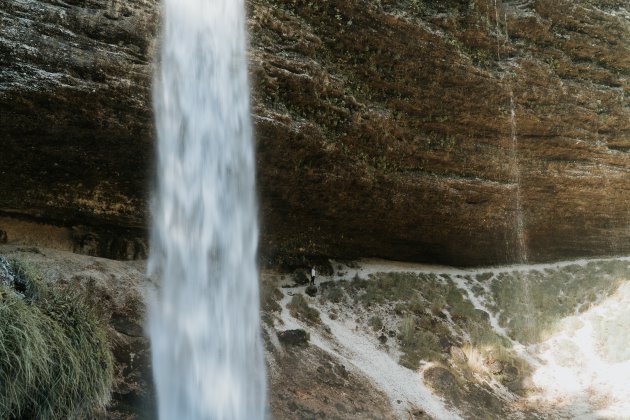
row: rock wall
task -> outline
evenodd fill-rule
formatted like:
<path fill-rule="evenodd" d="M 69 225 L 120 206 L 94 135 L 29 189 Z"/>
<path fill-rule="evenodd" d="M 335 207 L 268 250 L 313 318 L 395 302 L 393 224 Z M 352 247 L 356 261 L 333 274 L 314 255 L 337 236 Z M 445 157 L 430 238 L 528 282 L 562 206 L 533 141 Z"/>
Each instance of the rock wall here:
<path fill-rule="evenodd" d="M 29 1 L 17 0 L 0 4 L 2 32 L 0 40 L 0 136 L 2 143 L 0 194 L 0 210 L 4 215 L 27 216 L 59 223 L 144 227 L 145 203 L 153 136 L 150 95 L 151 69 L 158 20 L 156 0 L 116 1 Z"/>
<path fill-rule="evenodd" d="M 472 265 L 630 252 L 628 181 L 630 165 L 630 8 L 625 0 L 449 1 L 391 0 L 322 0 L 314 3 L 291 0 L 249 0 L 251 58 L 262 224 L 261 254 L 265 259 L 291 261 L 298 255 L 370 256 Z M 81 225 L 129 234 L 134 248 L 146 222 L 153 135 L 150 101 L 151 66 L 159 14 L 155 0 L 56 2 L 18 0 L 0 4 L 3 31 L 0 40 L 0 136 L 1 144 L 0 215 L 70 226 Z"/>

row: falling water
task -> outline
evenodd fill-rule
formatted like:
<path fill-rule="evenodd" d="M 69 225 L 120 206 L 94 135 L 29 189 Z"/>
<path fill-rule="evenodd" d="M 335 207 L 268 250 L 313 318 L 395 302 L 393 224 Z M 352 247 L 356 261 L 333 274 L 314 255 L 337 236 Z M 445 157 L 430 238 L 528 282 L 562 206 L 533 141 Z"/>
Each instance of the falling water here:
<path fill-rule="evenodd" d="M 501 61 L 500 46 L 500 30 L 499 15 L 497 3 L 497 0 L 494 0 L 495 22 L 496 35 L 497 45 L 497 59 Z"/>
<path fill-rule="evenodd" d="M 515 210 L 514 233 L 516 241 L 516 252 L 517 262 L 524 263 L 528 261 L 528 253 L 525 232 L 525 228 L 524 217 L 522 208 L 521 185 L 521 175 L 517 129 L 516 108 L 515 98 L 509 77 L 507 83 L 509 89 L 510 107 L 510 170 L 515 187 Z M 499 13 L 496 0 L 494 0 L 495 15 L 496 21 L 497 53 L 498 60 L 501 60 L 501 54 L 499 41 L 500 35 Z M 507 13 L 504 12 L 505 43 L 509 44 L 510 41 L 508 28 Z"/>
<path fill-rule="evenodd" d="M 249 117 L 249 97 L 245 49 L 246 45 L 244 5 L 242 0 L 163 0 L 163 34 L 159 70 L 155 78 L 154 101 L 158 137 L 157 156 L 158 180 L 153 206 L 152 248 L 148 272 L 161 283 L 150 307 L 149 323 L 160 419 L 259 419 L 264 417 L 266 387 L 259 319 L 258 281 L 255 261 L 258 234 L 255 197 L 254 158 Z"/>
<path fill-rule="evenodd" d="M 528 254 L 525 236 L 524 219 L 522 208 L 521 185 L 521 173 L 518 152 L 518 142 L 516 116 L 516 109 L 513 92 L 510 90 L 510 113 L 511 137 L 512 172 L 516 189 L 515 198 L 515 231 L 517 246 L 517 255 L 519 263 L 525 263 L 528 259 Z"/>

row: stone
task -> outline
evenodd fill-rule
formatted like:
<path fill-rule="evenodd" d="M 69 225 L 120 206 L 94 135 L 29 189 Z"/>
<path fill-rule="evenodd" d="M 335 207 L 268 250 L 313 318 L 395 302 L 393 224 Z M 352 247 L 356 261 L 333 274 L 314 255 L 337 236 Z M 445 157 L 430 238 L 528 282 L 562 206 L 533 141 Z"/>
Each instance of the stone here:
<path fill-rule="evenodd" d="M 625 19 L 601 12 L 585 0 L 576 2 L 544 0 L 516 8 L 504 1 L 496 4 L 511 32 L 497 49 L 495 23 L 485 20 L 495 12 L 487 2 L 433 4 L 420 13 L 400 3 L 383 5 L 338 0 L 329 6 L 354 24 L 345 27 L 325 10 L 283 1 L 283 12 L 264 2 L 252 2 L 254 14 L 265 18 L 252 20 L 255 91 L 255 119 L 259 142 L 262 207 L 268 209 L 264 237 L 274 236 L 274 246 L 293 243 L 281 252 L 300 249 L 338 256 L 376 255 L 399 259 L 450 262 L 464 266 L 519 261 L 519 241 L 522 237 L 530 260 L 549 260 L 570 256 L 612 253 L 612 249 L 630 248 L 623 226 L 627 225 L 628 204 L 623 198 L 627 180 L 614 168 L 630 166 L 627 135 L 630 114 L 622 93 L 629 88 L 628 80 L 616 69 L 628 70 L 629 30 Z M 335 58 L 333 64 L 323 58 L 322 49 Z M 324 95 L 335 95 L 335 102 L 322 103 Z M 522 236 L 516 227 L 519 213 L 523 221 Z M 611 129 L 606 135 L 597 130 L 598 123 Z M 293 54 L 279 57 L 279 52 L 290 50 Z M 295 223 L 286 223 L 288 213 Z M 617 238 L 607 243 L 607 234 Z"/>
<path fill-rule="evenodd" d="M 159 15 L 159 1 L 155 0 L 100 0 L 59 2 L 44 0 L 35 2 L 3 2 L 0 6 L 3 37 L 0 41 L 0 137 L 3 143 L 2 176 L 0 180 L 0 213 L 60 225 L 81 224 L 145 229 L 147 183 L 151 165 L 153 129 L 151 99 L 151 81 Z"/>
<path fill-rule="evenodd" d="M 113 313 L 110 320 L 110 325 L 117 331 L 128 336 L 133 337 L 143 337 L 144 333 L 142 325 L 137 321 L 133 319 L 128 316 L 122 315 L 118 313 Z"/>
<path fill-rule="evenodd" d="M 498 360 L 488 360 L 487 363 L 488 368 L 493 375 L 497 375 L 503 372 L 503 370 L 504 366 L 502 362 Z"/>
<path fill-rule="evenodd" d="M 292 346 L 307 346 L 310 338 L 308 333 L 301 329 L 295 329 L 291 330 L 279 331 L 277 335 L 280 342 L 285 345 Z"/>
<path fill-rule="evenodd" d="M 317 293 L 318 289 L 317 287 L 313 285 L 310 285 L 306 287 L 305 292 L 308 295 L 312 297 L 315 297 Z"/>

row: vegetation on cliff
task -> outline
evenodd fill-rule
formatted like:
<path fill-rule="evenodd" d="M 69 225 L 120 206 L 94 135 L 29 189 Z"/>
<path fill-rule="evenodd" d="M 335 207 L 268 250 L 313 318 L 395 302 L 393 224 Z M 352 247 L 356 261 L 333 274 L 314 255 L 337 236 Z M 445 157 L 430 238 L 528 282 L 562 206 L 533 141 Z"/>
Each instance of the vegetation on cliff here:
<path fill-rule="evenodd" d="M 6 267 L 11 274 L 12 282 L 0 278 L 0 379 L 0 418 L 33 418 L 42 419 L 87 418 L 102 410 L 109 400 L 113 374 L 113 363 L 106 332 L 91 307 L 69 291 L 45 283 L 40 275 L 26 264 L 13 259 Z"/>

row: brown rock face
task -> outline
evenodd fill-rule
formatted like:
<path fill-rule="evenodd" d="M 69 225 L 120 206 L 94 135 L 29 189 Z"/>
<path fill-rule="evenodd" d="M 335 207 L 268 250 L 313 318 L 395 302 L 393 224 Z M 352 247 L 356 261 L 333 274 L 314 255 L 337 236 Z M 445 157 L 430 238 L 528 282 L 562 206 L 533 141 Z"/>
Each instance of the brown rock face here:
<path fill-rule="evenodd" d="M 627 96 L 630 89 L 630 17 L 626 1 L 512 1 L 508 2 L 470 1 L 423 2 L 330 0 L 325 2 L 261 1 L 252 3 L 252 68 L 256 78 L 256 122 L 259 140 L 260 177 L 264 226 L 270 234 L 263 248 L 293 251 L 303 246 L 309 253 L 370 255 L 468 265 L 628 252 L 628 179 L 630 140 L 630 110 Z"/>
<path fill-rule="evenodd" d="M 251 62 L 263 233 L 260 252 L 271 260 L 297 255 L 370 256 L 472 265 L 629 252 L 628 201 L 630 158 L 630 12 L 626 0 L 580 0 L 496 1 L 481 0 L 461 1 L 332 0 L 313 2 L 250 0 Z M 154 0 L 118 2 L 96 0 L 85 2 L 13 2 L 0 4 L 3 34 L 0 44 L 0 137 L 2 141 L 0 207 L 4 215 L 24 216 L 70 226 L 80 224 L 118 229 L 142 229 L 146 219 L 152 132 L 150 97 L 151 56 L 156 33 L 157 5 Z"/>
<path fill-rule="evenodd" d="M 150 89 L 153 46 L 157 29 L 157 0 L 112 1 L 108 0 L 73 1 L 13 1 L 0 4 L 0 24 L 2 28 L 0 44 L 0 139 L 2 143 L 0 193 L 0 213 L 4 216 L 27 217 L 68 226 L 86 224 L 120 232 L 145 227 L 146 197 L 153 134 Z"/>

